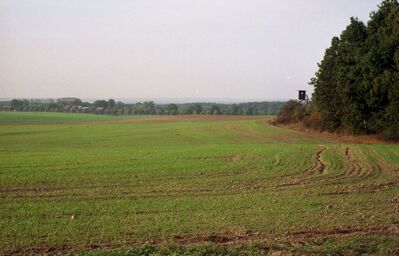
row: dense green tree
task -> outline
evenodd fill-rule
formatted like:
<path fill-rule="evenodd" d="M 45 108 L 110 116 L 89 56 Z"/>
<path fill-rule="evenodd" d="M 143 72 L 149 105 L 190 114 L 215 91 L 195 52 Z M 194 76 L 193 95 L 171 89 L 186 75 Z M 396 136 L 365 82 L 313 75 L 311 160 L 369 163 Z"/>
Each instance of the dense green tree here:
<path fill-rule="evenodd" d="M 256 115 L 257 113 L 256 107 L 255 109 L 253 106 L 251 106 L 245 110 L 245 114 L 248 115 Z"/>
<path fill-rule="evenodd" d="M 18 111 L 22 110 L 23 106 L 23 101 L 16 99 L 12 99 L 14 100 L 11 100 L 10 104 L 13 110 L 17 110 Z"/>
<path fill-rule="evenodd" d="M 198 114 L 200 114 L 203 110 L 202 106 L 200 105 L 202 104 L 196 104 L 194 105 L 194 109 L 193 113 Z"/>
<path fill-rule="evenodd" d="M 188 115 L 190 115 L 194 113 L 194 106 L 190 104 L 185 104 L 187 105 L 184 105 L 180 107 L 179 108 L 179 114 Z"/>
<path fill-rule="evenodd" d="M 399 91 L 399 5 L 397 0 L 386 0 L 381 3 L 378 10 L 371 13 L 367 25 L 352 17 L 350 23 L 338 38 L 333 38 L 331 47 L 327 49 L 315 77 L 309 83 L 315 87 L 313 95 L 314 110 L 320 118 L 321 128 L 331 130 L 342 129 L 356 133 L 382 133 L 390 137 L 399 137 Z"/>
<path fill-rule="evenodd" d="M 215 105 L 212 105 L 210 109 L 210 114 L 214 115 L 218 115 L 222 113 L 221 112 L 219 106 Z"/>
<path fill-rule="evenodd" d="M 324 128 L 332 130 L 336 129 L 341 126 L 342 111 L 336 106 L 342 106 L 342 100 L 339 95 L 340 94 L 337 87 L 336 75 L 337 69 L 337 65 L 340 41 L 338 37 L 334 37 L 331 43 L 331 47 L 325 51 L 324 59 L 318 65 L 319 69 L 316 73 L 316 77 L 312 78 L 310 84 L 314 86 L 313 100 L 317 110 L 320 114 Z"/>
<path fill-rule="evenodd" d="M 370 120 L 368 124 L 369 129 L 374 132 L 382 130 L 391 130 L 395 128 L 399 122 L 399 116 L 397 112 L 397 105 L 399 100 L 397 90 L 399 90 L 398 78 L 399 36 L 399 5 L 397 1 L 391 0 L 384 0 L 380 6 L 379 10 L 371 14 L 371 18 L 368 24 L 368 32 L 369 36 L 365 43 L 365 50 L 367 53 L 364 58 L 363 62 L 365 77 L 363 85 L 368 92 L 367 99 L 368 106 L 370 107 Z"/>
<path fill-rule="evenodd" d="M 155 103 L 152 101 L 144 101 L 143 104 L 143 114 L 155 114 Z"/>
<path fill-rule="evenodd" d="M 0 102 L 0 110 L 7 111 L 13 110 L 20 111 L 41 111 L 62 112 L 85 113 L 89 113 L 113 115 L 155 114 L 161 115 L 164 114 L 184 114 L 188 115 L 195 114 L 203 114 L 216 115 L 222 113 L 228 115 L 245 115 L 270 114 L 275 115 L 285 102 L 253 102 L 234 104 L 197 103 L 174 104 L 164 105 L 158 105 L 151 101 L 140 102 L 133 104 L 127 104 L 120 101 L 116 102 L 112 99 L 106 100 L 97 100 L 93 103 L 83 102 L 79 99 L 70 97 L 56 100 L 50 99 L 37 99 L 33 100 L 23 99 L 15 99 L 11 101 Z"/>
<path fill-rule="evenodd" d="M 361 95 L 365 94 L 360 85 L 362 81 L 362 66 L 360 65 L 361 61 L 364 42 L 367 36 L 366 27 L 364 23 L 355 18 L 351 18 L 351 22 L 342 33 L 340 37 L 336 70 L 336 78 L 337 93 L 336 97 L 339 97 L 342 103 L 339 108 L 339 114 L 341 114 L 341 120 L 342 128 L 353 132 L 360 133 L 366 132 L 365 120 L 367 120 L 366 114 L 368 111 L 364 96 Z"/>
<path fill-rule="evenodd" d="M 166 113 L 170 115 L 174 115 L 178 113 L 178 106 L 176 104 L 170 103 L 172 104 L 168 104 L 166 108 Z"/>
<path fill-rule="evenodd" d="M 107 105 L 108 108 L 113 108 L 114 107 L 116 103 L 115 104 L 115 100 L 111 99 L 109 99 Z"/>
<path fill-rule="evenodd" d="M 105 100 L 96 100 L 93 104 L 93 106 L 95 109 L 99 107 L 103 108 L 107 108 L 108 106 L 108 102 Z"/>

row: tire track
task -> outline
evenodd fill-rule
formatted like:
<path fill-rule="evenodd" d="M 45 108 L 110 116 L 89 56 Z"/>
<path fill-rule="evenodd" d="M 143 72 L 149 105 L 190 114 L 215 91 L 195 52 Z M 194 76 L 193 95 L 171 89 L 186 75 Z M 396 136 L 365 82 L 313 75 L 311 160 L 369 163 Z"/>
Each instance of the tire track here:
<path fill-rule="evenodd" d="M 373 151 L 371 155 L 376 161 L 373 165 L 360 150 L 360 148 L 356 158 L 353 151 L 350 147 L 346 147 L 344 151 L 344 157 L 346 165 L 341 174 L 331 177 L 326 177 L 320 182 L 313 182 L 316 184 L 328 186 L 329 185 L 336 185 L 334 189 L 328 191 L 318 192 L 319 191 L 308 192 L 305 194 L 320 195 L 337 195 L 357 193 L 374 193 L 392 188 L 392 187 L 399 186 L 399 170 L 384 160 L 380 155 Z"/>
<path fill-rule="evenodd" d="M 312 176 L 316 174 L 323 174 L 325 170 L 326 166 L 325 165 L 322 161 L 321 158 L 322 154 L 327 148 L 328 147 L 324 146 L 323 147 L 316 151 L 313 163 L 313 165 L 307 169 L 302 173 L 293 175 L 290 177 L 296 178 L 298 179 L 285 183 L 277 185 L 276 188 L 281 188 L 293 186 L 306 184 L 306 181 Z"/>

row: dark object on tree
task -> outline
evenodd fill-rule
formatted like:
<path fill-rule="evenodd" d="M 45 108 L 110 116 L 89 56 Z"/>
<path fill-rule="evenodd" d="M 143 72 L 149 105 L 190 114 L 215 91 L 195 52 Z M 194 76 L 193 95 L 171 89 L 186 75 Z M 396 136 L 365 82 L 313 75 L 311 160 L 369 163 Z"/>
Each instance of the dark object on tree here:
<path fill-rule="evenodd" d="M 305 104 L 310 106 L 311 104 L 311 102 L 309 98 L 306 93 L 306 90 L 299 90 L 298 95 L 299 102 L 304 103 L 305 103 Z"/>
<path fill-rule="evenodd" d="M 306 91 L 304 90 L 299 90 L 299 92 L 298 97 L 299 101 L 303 101 L 306 100 Z"/>

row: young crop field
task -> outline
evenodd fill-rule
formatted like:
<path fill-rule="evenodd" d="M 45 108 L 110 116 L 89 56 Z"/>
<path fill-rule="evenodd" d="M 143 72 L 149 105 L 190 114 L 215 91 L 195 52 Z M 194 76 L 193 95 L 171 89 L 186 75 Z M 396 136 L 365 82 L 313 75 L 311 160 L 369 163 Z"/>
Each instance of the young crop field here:
<path fill-rule="evenodd" d="M 399 144 L 355 144 L 328 137 L 311 135 L 270 125 L 268 116 L 154 116 L 120 117 L 83 114 L 41 113 L 0 113 L 0 254 L 46 254 L 75 253 L 83 255 L 143 255 L 148 254 L 223 255 L 264 254 L 393 255 L 399 253 Z"/>

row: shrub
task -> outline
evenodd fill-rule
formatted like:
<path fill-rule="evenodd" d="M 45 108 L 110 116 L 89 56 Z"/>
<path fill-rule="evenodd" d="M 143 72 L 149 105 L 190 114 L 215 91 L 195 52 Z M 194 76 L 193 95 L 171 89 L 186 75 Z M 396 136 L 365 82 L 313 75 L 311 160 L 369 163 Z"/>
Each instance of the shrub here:
<path fill-rule="evenodd" d="M 277 117 L 276 122 L 282 124 L 297 123 L 303 121 L 306 115 L 307 115 L 308 109 L 306 106 L 299 102 L 295 100 L 291 100 L 284 104 L 281 110 L 278 114 Z"/>

